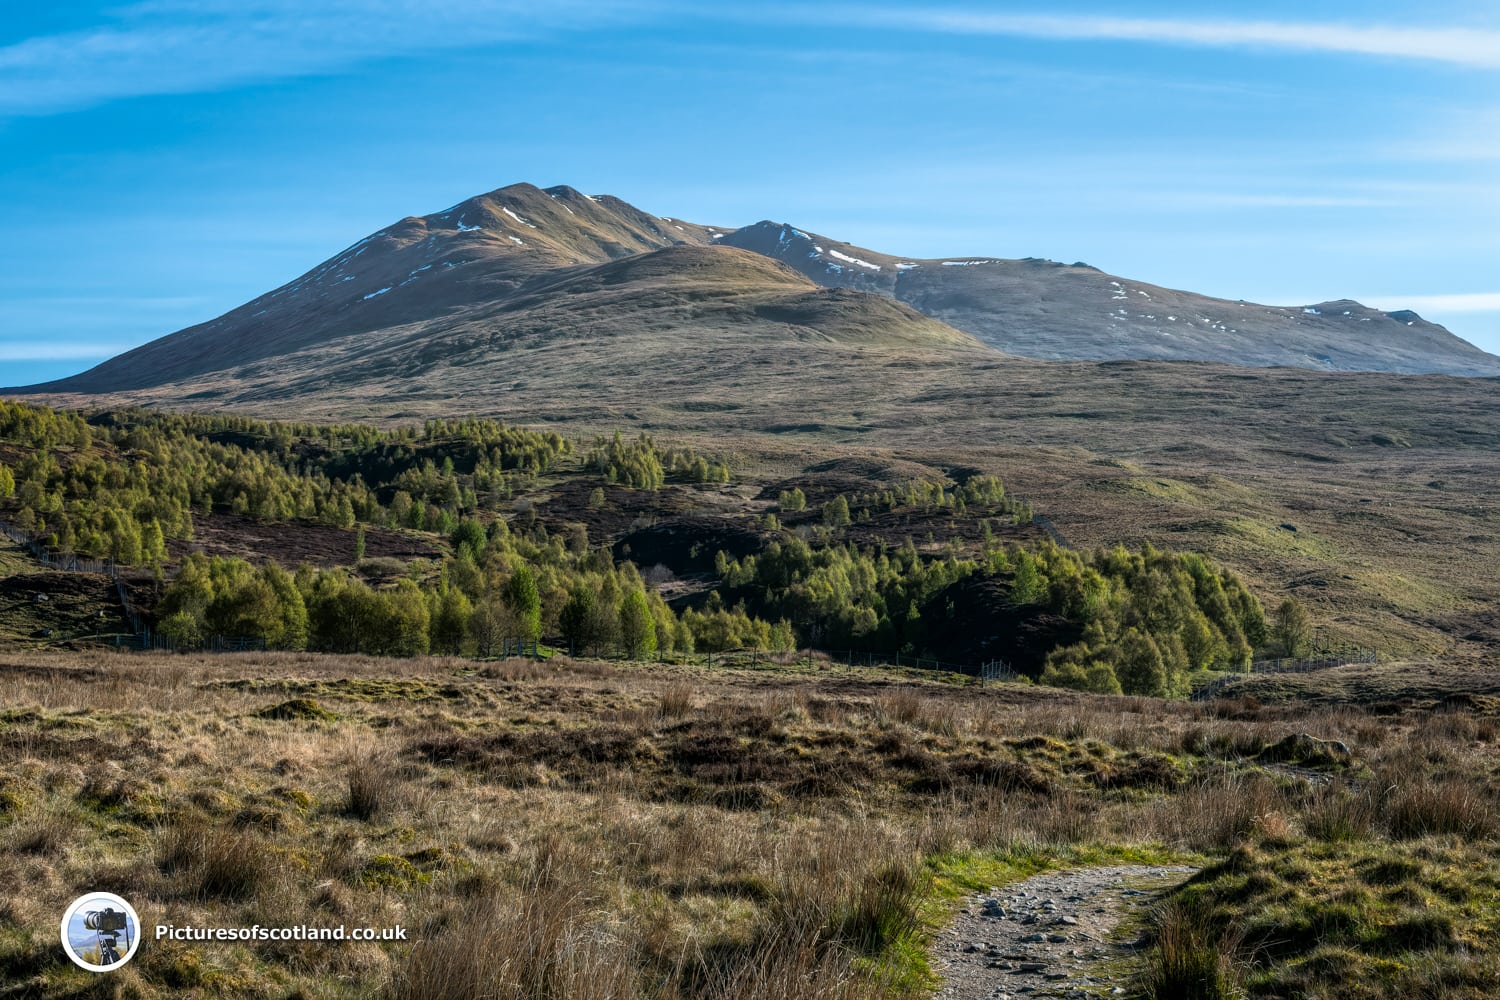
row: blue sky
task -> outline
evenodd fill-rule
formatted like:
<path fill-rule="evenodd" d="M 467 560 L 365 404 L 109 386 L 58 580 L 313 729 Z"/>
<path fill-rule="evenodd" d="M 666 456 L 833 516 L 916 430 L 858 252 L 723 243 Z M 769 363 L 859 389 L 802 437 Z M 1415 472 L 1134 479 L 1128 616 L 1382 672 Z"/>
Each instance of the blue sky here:
<path fill-rule="evenodd" d="M 915 256 L 1041 256 L 1088 263 L 1141 281 L 1284 305 L 1351 296 L 1387 309 L 1410 307 L 1495 353 L 1500 340 L 1500 8 L 1487 2 L 1289 2 L 1168 4 L 694 3 L 665 0 L 422 0 L 130 0 L 8 9 L 0 25 L 0 210 L 9 232 L 0 245 L 0 386 L 63 376 L 180 327 L 209 319 L 288 280 L 388 222 L 520 180 L 615 194 L 651 212 L 725 226 L 772 218 L 886 252 Z"/>

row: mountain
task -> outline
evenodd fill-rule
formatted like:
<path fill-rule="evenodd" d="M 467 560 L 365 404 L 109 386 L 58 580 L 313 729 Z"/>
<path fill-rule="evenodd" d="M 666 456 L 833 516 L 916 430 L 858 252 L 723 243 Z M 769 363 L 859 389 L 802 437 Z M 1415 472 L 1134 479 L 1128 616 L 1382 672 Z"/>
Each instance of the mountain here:
<path fill-rule="evenodd" d="M 286 356 L 352 334 L 448 320 L 454 313 L 508 299 L 534 282 L 553 278 L 562 269 L 629 257 L 685 242 L 707 243 L 712 229 L 656 219 L 613 197 L 589 197 L 565 185 L 543 190 L 528 184 L 518 184 L 466 200 L 439 213 L 405 219 L 368 236 L 298 278 L 211 321 L 143 345 L 74 378 L 48 385 L 68 392 L 113 392 L 150 387 Z"/>
<path fill-rule="evenodd" d="M 1377 371 L 1487 376 L 1500 374 L 1500 360 L 1409 311 L 1381 312 L 1347 299 L 1284 308 L 1214 298 L 1113 276 L 1082 263 L 1067 265 L 1044 259 L 955 258 L 934 260 L 891 256 L 804 231 L 787 224 L 764 221 L 724 235 L 720 241 L 779 260 L 825 287 L 853 288 L 890 296 L 1004 351 L 1022 356 L 1052 360 L 1155 359 L 1217 361 L 1252 366 L 1287 366 L 1340 371 Z"/>
<path fill-rule="evenodd" d="M 557 392 L 611 386 L 627 397 L 643 381 L 694 372 L 708 385 L 744 387 L 773 357 L 790 371 L 846 370 L 862 356 L 895 353 L 911 357 L 998 356 L 972 337 L 884 295 L 846 288 L 825 288 L 771 258 L 716 241 L 728 230 L 650 216 L 615 198 L 586 196 L 568 187 L 517 185 L 479 196 L 434 215 L 407 218 L 367 237 L 300 277 L 210 322 L 153 341 L 78 376 L 21 391 L 68 399 L 248 408 L 304 403 L 334 414 L 375 401 L 398 408 L 436 399 L 496 400 L 528 386 L 557 384 Z"/>
<path fill-rule="evenodd" d="M 868 352 L 994 364 L 1009 354 L 1041 359 L 1176 359 L 1335 370 L 1500 375 L 1500 361 L 1409 312 L 1382 313 L 1347 300 L 1290 308 L 1226 301 L 1110 276 L 1090 266 L 1035 260 L 897 258 L 770 221 L 734 230 L 654 216 L 613 197 L 519 183 L 466 200 L 441 212 L 401 220 L 361 240 L 303 275 L 209 322 L 168 335 L 71 378 L 13 391 L 77 402 L 193 401 L 193 405 L 227 406 L 316 397 L 338 412 L 353 400 L 491 394 L 501 386 L 560 379 L 560 369 L 616 383 L 623 373 L 709 371 L 738 385 L 765 364 L 820 371 Z M 853 384 L 862 376 L 852 368 L 841 374 Z"/>

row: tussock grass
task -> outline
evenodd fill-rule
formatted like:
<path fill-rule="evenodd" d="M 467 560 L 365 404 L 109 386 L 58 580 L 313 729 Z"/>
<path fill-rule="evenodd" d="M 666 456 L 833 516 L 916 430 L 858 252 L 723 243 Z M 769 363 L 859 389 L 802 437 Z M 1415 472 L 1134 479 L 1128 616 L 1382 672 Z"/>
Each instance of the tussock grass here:
<path fill-rule="evenodd" d="M 316 951 L 285 942 L 236 948 L 176 943 L 144 952 L 131 982 L 143 998 L 196 989 L 213 995 L 564 996 L 706 1000 L 775 996 L 798 1000 L 913 997 L 931 984 L 925 949 L 955 886 L 967 879 L 980 888 L 1040 867 L 1203 853 L 1231 859 L 1182 891 L 1219 935 L 1236 922 L 1251 928 L 1239 956 L 1247 990 L 1263 982 L 1340 996 L 1329 986 L 1355 975 L 1379 998 L 1428 982 L 1471 981 L 1486 959 L 1495 795 L 1482 715 L 1462 705 L 1386 718 L 1351 708 L 1302 710 L 1266 702 L 1199 705 L 1005 687 L 983 689 L 822 665 L 754 670 L 502 660 L 483 668 L 437 657 L 404 662 L 282 654 L 237 657 L 129 657 L 85 668 L 59 657 L 20 656 L 0 676 L 10 700 L 0 719 L 0 899 L 36 901 L 0 917 L 0 968 L 30 996 L 69 995 L 48 979 L 47 934 L 6 934 L 69 901 L 79 883 L 123 886 L 137 904 L 175 923 L 405 924 L 410 942 Z M 1318 767 L 1259 759 L 1265 748 L 1302 731 L 1349 745 L 1351 759 Z M 329 717 L 261 710 L 309 698 Z M 1312 953 L 1290 949 L 1287 936 L 1325 942 Z M 187 668 L 165 695 L 160 668 Z M 103 705 L 101 672 L 118 668 Z"/>
<path fill-rule="evenodd" d="M 698 696 L 696 688 L 686 683 L 672 683 L 663 688 L 658 701 L 658 713 L 662 719 L 679 719 L 689 716 L 693 710 Z"/>
<path fill-rule="evenodd" d="M 1318 789 L 1307 803 L 1302 820 L 1308 836 L 1325 841 L 1358 841 L 1369 837 L 1375 826 L 1377 815 L 1376 804 L 1370 795 L 1362 793 L 1362 789 L 1349 787 L 1340 782 L 1335 782 Z"/>
<path fill-rule="evenodd" d="M 347 789 L 343 812 L 356 819 L 368 822 L 391 810 L 402 794 L 401 779 L 389 755 L 377 752 L 373 754 L 352 754 L 345 764 Z"/>
<path fill-rule="evenodd" d="M 642 995 L 636 963 L 629 941 L 596 909 L 592 886 L 559 881 L 544 868 L 532 872 L 516 893 L 494 891 L 444 907 L 416 931 L 417 941 L 394 970 L 387 995 L 393 1000 L 482 1000 L 498 996 L 535 997 L 576 997 L 582 1000 L 628 1000 Z"/>
<path fill-rule="evenodd" d="M 1235 954 L 1237 943 L 1233 934 L 1216 929 L 1209 915 L 1202 908 L 1173 898 L 1160 906 L 1150 919 L 1155 948 L 1142 978 L 1143 993 L 1151 1000 L 1239 1000 L 1245 996 Z"/>
<path fill-rule="evenodd" d="M 18 822 L 8 830 L 8 846 L 10 850 L 22 854 L 47 855 L 60 853 L 75 836 L 76 826 L 73 820 L 55 811 L 47 811 Z"/>
<path fill-rule="evenodd" d="M 1454 835 L 1470 839 L 1492 838 L 1496 830 L 1496 808 L 1493 795 L 1467 781 L 1448 778 L 1432 784 L 1410 781 L 1393 787 L 1387 797 L 1384 819 L 1391 836 L 1402 839 L 1420 838 L 1430 835 Z"/>
<path fill-rule="evenodd" d="M 191 822 L 169 827 L 159 833 L 156 845 L 155 864 L 164 874 L 174 877 L 184 896 L 200 900 L 214 899 L 232 902 L 250 899 L 268 888 L 279 874 L 265 840 L 252 832 Z"/>

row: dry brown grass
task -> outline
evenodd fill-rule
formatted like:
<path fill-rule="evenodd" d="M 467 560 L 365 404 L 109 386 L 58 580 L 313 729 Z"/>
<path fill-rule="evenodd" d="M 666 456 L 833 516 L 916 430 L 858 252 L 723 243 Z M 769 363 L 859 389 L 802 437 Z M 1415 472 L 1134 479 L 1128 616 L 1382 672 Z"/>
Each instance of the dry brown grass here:
<path fill-rule="evenodd" d="M 391 810 L 401 795 L 400 779 L 389 756 L 381 751 L 372 754 L 352 756 L 346 765 L 346 777 L 347 793 L 345 803 L 345 814 L 363 821 L 370 821 Z"/>
<path fill-rule="evenodd" d="M 1378 838 L 1477 836 L 1495 830 L 1487 719 L 1462 710 L 1381 719 L 1352 708 L 1306 710 L 1246 702 L 1200 705 L 1001 687 L 958 687 L 832 667 L 777 673 L 513 660 L 474 674 L 469 663 L 439 658 L 402 662 L 283 653 L 228 657 L 109 657 L 98 667 L 55 656 L 19 655 L 0 663 L 0 776 L 0 902 L 0 969 L 41 997 L 56 966 L 35 915 L 63 906 L 81 884 L 127 889 L 136 905 L 175 923 L 405 924 L 412 943 L 318 950 L 284 944 L 239 948 L 173 944 L 144 953 L 136 974 L 144 997 L 192 988 L 232 996 L 298 989 L 309 995 L 482 996 L 832 1000 L 905 995 L 913 981 L 895 978 L 882 949 L 911 935 L 923 859 L 949 852 L 1055 851 L 1094 844 L 1153 844 L 1218 853 L 1250 845 L 1351 844 Z M 1350 744 L 1353 764 L 1318 769 L 1255 762 L 1262 747 L 1301 731 Z"/>
<path fill-rule="evenodd" d="M 567 997 L 582 1000 L 630 1000 L 641 995 L 637 982 L 637 963 L 626 935 L 598 912 L 588 884 L 558 884 L 545 871 L 535 872 L 516 892 L 489 893 L 442 907 L 422 926 L 414 929 L 417 941 L 394 970 L 388 993 L 392 1000 L 483 1000 L 495 997 Z"/>
<path fill-rule="evenodd" d="M 666 686 L 661 692 L 658 702 L 660 717 L 664 719 L 681 719 L 691 714 L 698 698 L 698 690 L 688 683 L 673 683 Z"/>
<path fill-rule="evenodd" d="M 57 812 L 48 811 L 17 823 L 8 830 L 8 849 L 21 854 L 48 855 L 60 853 L 75 836 L 75 821 Z"/>

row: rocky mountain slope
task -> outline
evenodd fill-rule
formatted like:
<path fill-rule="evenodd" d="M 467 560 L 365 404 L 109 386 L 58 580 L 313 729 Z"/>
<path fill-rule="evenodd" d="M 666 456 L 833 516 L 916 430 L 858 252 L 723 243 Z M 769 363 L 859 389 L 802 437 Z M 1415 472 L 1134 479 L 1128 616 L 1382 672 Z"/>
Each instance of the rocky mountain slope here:
<path fill-rule="evenodd" d="M 1217 361 L 1254 366 L 1288 366 L 1327 370 L 1500 375 L 1500 360 L 1409 311 L 1382 312 L 1345 299 L 1288 308 L 1219 299 L 1112 276 L 1081 262 L 1068 265 L 1049 260 L 984 258 L 928 259 L 894 257 L 777 223 L 763 222 L 724 235 L 721 241 L 777 259 L 822 285 L 872 291 L 892 297 L 1006 352 L 1041 359 L 1098 360 L 1149 359 Z"/>
<path fill-rule="evenodd" d="M 147 390 L 155 400 L 189 398 L 221 405 L 332 390 L 351 396 L 387 391 L 391 379 L 423 378 L 429 393 L 459 393 L 526 376 L 517 348 L 545 352 L 540 363 L 615 371 L 622 367 L 720 365 L 766 348 L 893 350 L 995 360 L 998 353 L 1053 360 L 1167 359 L 1352 371 L 1500 375 L 1500 361 L 1410 312 L 1383 313 L 1347 300 L 1284 308 L 1221 300 L 1111 276 L 1086 265 L 1027 259 L 908 259 L 878 253 L 773 222 L 731 230 L 650 215 L 616 198 L 518 183 L 465 201 L 439 213 L 405 219 L 371 234 L 298 278 L 218 318 L 156 340 L 71 378 L 11 392 L 123 402 Z M 432 380 L 441 371 L 454 376 L 451 386 Z"/>

